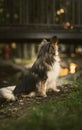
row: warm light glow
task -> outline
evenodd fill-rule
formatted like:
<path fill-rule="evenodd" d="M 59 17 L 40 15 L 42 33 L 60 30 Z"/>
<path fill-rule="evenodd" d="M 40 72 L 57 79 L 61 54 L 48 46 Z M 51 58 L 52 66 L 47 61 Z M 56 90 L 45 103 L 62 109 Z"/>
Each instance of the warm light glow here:
<path fill-rule="evenodd" d="M 57 15 L 60 15 L 64 13 L 65 12 L 63 8 L 59 9 L 61 10 L 57 10 Z"/>
<path fill-rule="evenodd" d="M 70 22 L 66 22 L 64 25 L 64 28 L 67 29 L 71 27 L 71 26 Z"/>
<path fill-rule="evenodd" d="M 59 76 L 65 76 L 69 74 L 72 74 L 76 72 L 76 67 L 78 66 L 74 63 L 70 63 L 69 68 L 70 69 L 66 68 L 61 68 Z"/>
<path fill-rule="evenodd" d="M 60 76 L 64 76 L 68 75 L 69 71 L 68 68 L 61 68 L 59 76 L 60 74 Z"/>
<path fill-rule="evenodd" d="M 75 53 L 82 53 L 82 47 L 80 46 L 78 47 L 77 47 L 75 51 L 77 52 Z"/>
<path fill-rule="evenodd" d="M 59 9 L 57 12 L 57 15 L 60 15 L 61 13 Z"/>
<path fill-rule="evenodd" d="M 16 43 L 14 41 L 11 45 L 11 48 L 16 49 Z"/>
<path fill-rule="evenodd" d="M 75 26 L 71 25 L 71 29 L 74 29 L 74 27 Z"/>
<path fill-rule="evenodd" d="M 75 73 L 77 65 L 74 63 L 70 63 L 70 72 L 71 74 Z"/>
<path fill-rule="evenodd" d="M 63 14 L 65 12 L 63 8 L 60 9 L 61 14 Z"/>

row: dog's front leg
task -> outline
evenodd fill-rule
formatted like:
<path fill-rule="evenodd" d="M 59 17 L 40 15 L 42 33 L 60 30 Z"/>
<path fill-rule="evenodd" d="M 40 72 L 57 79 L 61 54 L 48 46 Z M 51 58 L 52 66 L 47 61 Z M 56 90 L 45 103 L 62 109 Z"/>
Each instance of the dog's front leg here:
<path fill-rule="evenodd" d="M 47 97 L 46 92 L 46 82 L 44 81 L 42 81 L 38 83 L 37 86 L 37 90 L 39 95 L 43 97 Z"/>
<path fill-rule="evenodd" d="M 55 92 L 59 92 L 61 90 L 57 88 L 55 80 L 53 83 L 52 81 L 52 85 L 51 89 Z"/>

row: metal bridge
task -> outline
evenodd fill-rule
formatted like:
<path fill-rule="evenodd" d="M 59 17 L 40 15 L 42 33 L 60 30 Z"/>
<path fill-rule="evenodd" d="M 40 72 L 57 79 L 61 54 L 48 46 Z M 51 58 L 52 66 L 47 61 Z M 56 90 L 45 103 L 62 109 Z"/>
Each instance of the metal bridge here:
<path fill-rule="evenodd" d="M 3 0 L 5 1 L 0 1 L 0 42 L 8 42 L 15 41 L 20 42 L 29 41 L 29 42 L 34 40 L 37 41 L 41 39 L 45 38 L 49 39 L 51 36 L 56 35 L 58 36 L 61 41 L 70 41 L 78 42 L 76 41 L 82 42 L 82 0 L 17 0 L 17 2 L 14 0 Z"/>
<path fill-rule="evenodd" d="M 39 24 L 41 25 L 37 24 L 37 25 L 30 24 L 28 25 L 22 25 L 18 26 L 20 25 L 6 26 L 1 26 L 0 29 L 0 42 L 9 42 L 13 41 L 20 42 L 25 42 L 29 41 L 30 42 L 34 40 L 34 41 L 38 41 L 44 38 L 48 39 L 52 37 L 54 35 L 58 36 L 58 38 L 62 41 L 68 41 L 72 42 L 70 41 L 78 42 L 76 41 L 82 42 L 82 27 L 80 26 L 73 26 L 73 29 L 67 28 L 69 29 L 64 29 L 62 25 L 61 26 L 53 25 L 47 25 L 41 24 L 43 25 Z"/>

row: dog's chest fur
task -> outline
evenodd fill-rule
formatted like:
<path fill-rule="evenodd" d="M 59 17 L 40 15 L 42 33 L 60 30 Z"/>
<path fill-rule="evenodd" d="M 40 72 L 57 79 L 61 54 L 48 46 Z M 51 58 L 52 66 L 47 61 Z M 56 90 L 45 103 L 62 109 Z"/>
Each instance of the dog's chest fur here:
<path fill-rule="evenodd" d="M 50 70 L 50 71 L 47 72 L 47 78 L 48 76 L 47 83 L 47 87 L 49 88 L 54 86 L 51 85 L 55 85 L 58 77 L 59 76 L 60 68 L 60 63 L 59 62 L 60 60 L 58 56 L 54 58 L 56 59 L 55 60 Z"/>

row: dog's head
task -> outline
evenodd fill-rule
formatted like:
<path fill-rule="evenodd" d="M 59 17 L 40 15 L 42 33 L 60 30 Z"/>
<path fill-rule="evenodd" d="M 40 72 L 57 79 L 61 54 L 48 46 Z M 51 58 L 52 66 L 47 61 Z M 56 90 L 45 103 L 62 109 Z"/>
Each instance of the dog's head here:
<path fill-rule="evenodd" d="M 49 42 L 45 39 L 44 38 L 40 45 L 39 50 L 39 55 L 37 56 L 41 57 L 39 56 L 44 56 L 50 54 L 48 55 L 58 56 L 58 40 L 57 36 L 53 36 L 50 40 L 50 42 Z"/>
<path fill-rule="evenodd" d="M 45 80 L 47 77 L 47 72 L 51 70 L 53 68 L 51 67 L 55 65 L 53 64 L 57 61 L 59 61 L 58 50 L 58 38 L 55 36 L 51 38 L 49 42 L 45 39 L 44 38 L 42 42 L 41 42 L 37 58 L 33 65 L 31 69 L 33 73 L 34 71 L 34 73 L 39 75 L 37 76 L 41 78 L 39 79 Z"/>

